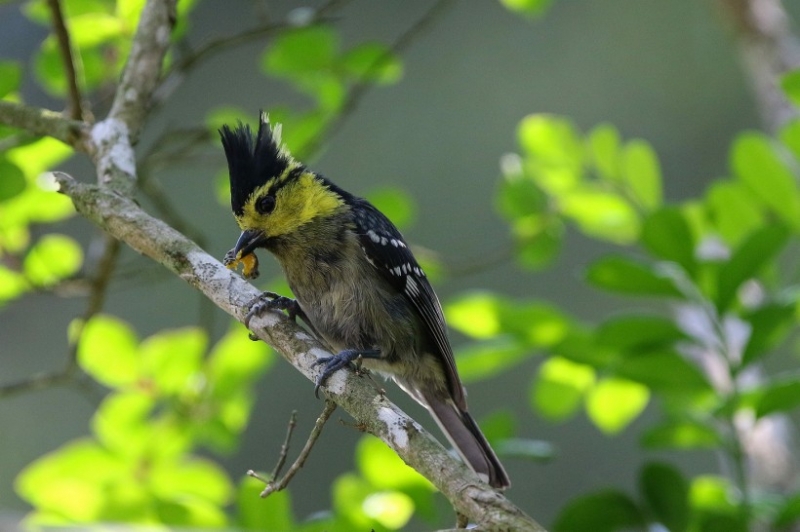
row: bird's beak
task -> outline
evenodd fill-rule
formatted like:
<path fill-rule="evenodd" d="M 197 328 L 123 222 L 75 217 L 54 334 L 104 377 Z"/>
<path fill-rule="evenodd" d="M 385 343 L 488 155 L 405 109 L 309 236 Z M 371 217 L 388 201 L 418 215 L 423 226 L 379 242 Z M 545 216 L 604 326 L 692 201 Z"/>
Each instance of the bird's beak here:
<path fill-rule="evenodd" d="M 233 251 L 236 258 L 244 257 L 253 253 L 255 249 L 264 245 L 267 241 L 267 237 L 261 230 L 249 229 L 242 232 L 235 246 Z"/>

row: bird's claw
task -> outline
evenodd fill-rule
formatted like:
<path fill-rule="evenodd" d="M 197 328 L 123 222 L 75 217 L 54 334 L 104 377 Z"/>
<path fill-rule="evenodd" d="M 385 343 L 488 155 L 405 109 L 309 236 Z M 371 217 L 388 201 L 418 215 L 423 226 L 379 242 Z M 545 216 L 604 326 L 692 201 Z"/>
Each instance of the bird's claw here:
<path fill-rule="evenodd" d="M 259 315 L 266 310 L 275 310 L 286 311 L 290 320 L 295 321 L 297 316 L 300 312 L 299 305 L 296 300 L 278 294 L 274 292 L 265 291 L 250 301 L 247 305 L 250 309 L 245 317 L 244 322 L 245 326 L 249 329 L 252 318 Z"/>
<path fill-rule="evenodd" d="M 380 351 L 376 349 L 349 349 L 340 352 L 334 356 L 322 357 L 318 359 L 313 363 L 312 368 L 321 365 L 325 366 L 316 381 L 315 390 L 315 397 L 319 399 L 319 390 L 333 373 L 349 365 L 354 361 L 360 358 L 380 358 Z"/>

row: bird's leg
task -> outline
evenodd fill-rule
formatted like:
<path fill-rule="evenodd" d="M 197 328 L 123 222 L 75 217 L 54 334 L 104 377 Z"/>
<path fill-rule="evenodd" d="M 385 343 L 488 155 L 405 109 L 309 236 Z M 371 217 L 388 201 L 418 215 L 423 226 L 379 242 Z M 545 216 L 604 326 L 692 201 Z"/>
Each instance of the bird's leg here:
<path fill-rule="evenodd" d="M 346 349 L 333 356 L 319 358 L 312 366 L 323 365 L 325 366 L 316 382 L 315 391 L 315 396 L 318 398 L 319 389 L 332 374 L 341 369 L 349 365 L 354 361 L 360 358 L 380 359 L 381 355 L 380 351 L 376 349 Z"/>

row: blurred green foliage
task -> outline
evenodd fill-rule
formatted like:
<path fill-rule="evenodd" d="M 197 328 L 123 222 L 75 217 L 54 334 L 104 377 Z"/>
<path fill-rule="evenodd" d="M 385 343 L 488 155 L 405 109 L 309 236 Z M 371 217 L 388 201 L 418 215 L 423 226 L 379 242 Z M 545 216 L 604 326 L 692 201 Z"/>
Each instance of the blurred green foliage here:
<path fill-rule="evenodd" d="M 640 430 L 639 444 L 646 450 L 715 449 L 727 465 L 719 474 L 687 477 L 667 462 L 645 462 L 633 494 L 611 488 L 579 495 L 562 510 L 553 527 L 558 531 L 643 529 L 656 523 L 670 532 L 751 530 L 755 522 L 768 527 L 789 527 L 800 522 L 800 493 L 765 491 L 734 471 L 744 468 L 742 434 L 733 429 L 741 418 L 759 419 L 795 411 L 800 404 L 800 374 L 769 374 L 759 364 L 768 357 L 787 356 L 787 341 L 798 325 L 798 294 L 784 260 L 800 229 L 800 191 L 796 182 L 800 156 L 800 119 L 789 122 L 773 137 L 753 130 L 737 135 L 730 150 L 730 176 L 714 181 L 703 195 L 677 204 L 664 203 L 662 171 L 655 149 L 642 139 L 624 139 L 612 124 L 600 124 L 584 134 L 566 117 L 536 114 L 522 118 L 517 131 L 519 153 L 504 155 L 494 205 L 508 225 L 514 258 L 523 269 L 537 270 L 551 266 L 571 228 L 614 250 L 586 267 L 585 282 L 595 289 L 638 300 L 640 310 L 587 325 L 550 304 L 520 293 L 514 298 L 486 291 L 469 292 L 444 303 L 449 324 L 469 340 L 456 353 L 464 383 L 495 377 L 538 355 L 544 358 L 526 393 L 531 413 L 559 423 L 582 413 L 605 435 L 625 432 L 649 405 L 657 404 L 660 420 Z M 364 436 L 355 451 L 357 471 L 344 473 L 332 484 L 329 512 L 307 518 L 293 515 L 290 489 L 260 500 L 261 483 L 253 478 L 231 479 L 214 457 L 235 450 L 252 411 L 255 383 L 275 357 L 237 325 L 209 349 L 206 333 L 198 328 L 165 330 L 140 341 L 131 326 L 111 316 L 96 315 L 86 323 L 73 323 L 79 368 L 108 390 L 84 438 L 69 442 L 25 467 L 16 480 L 17 493 L 33 507 L 27 522 L 42 525 L 72 525 L 108 522 L 246 530 L 397 530 L 414 518 L 436 520 L 435 489 L 375 438 Z M 51 139 L 37 139 L 0 125 L 0 306 L 33 292 L 51 290 L 84 276 L 84 248 L 57 228 L 74 212 L 68 200 L 51 190 L 45 174 L 72 156 L 71 149 Z M 365 86 L 398 83 L 404 65 L 386 44 L 367 42 L 344 49 L 335 26 L 317 23 L 285 28 L 271 39 L 260 61 L 264 74 L 284 80 L 309 99 L 302 110 L 278 106 L 268 109 L 273 122 L 284 124 L 284 142 L 302 159 L 348 109 L 348 97 Z M 79 84 L 88 96 L 117 82 L 144 0 L 64 0 L 64 8 L 73 41 Z M 518 437 L 518 419 L 510 412 L 499 412 L 484 422 L 486 433 L 502 456 L 534 460 L 555 459 L 552 445 Z M 65 98 L 67 82 L 54 35 L 49 35 L 32 61 L 37 82 L 54 97 Z M 402 189 L 378 188 L 369 197 L 401 227 L 414 222 L 415 204 Z M 0 60 L 0 98 L 20 101 L 21 65 Z M 251 118 L 238 108 L 210 110 L 204 126 L 213 133 L 223 124 Z M 539 0 L 502 0 L 508 10 L 540 17 L 551 2 Z M 50 13 L 44 0 L 30 0 L 23 9 L 30 20 L 49 25 Z M 780 82 L 789 100 L 800 106 L 800 70 L 786 74 Z M 182 38 L 193 2 L 180 1 L 175 39 Z M 763 378 L 746 387 L 739 377 L 756 368 Z M 424 266 L 440 273 L 446 269 L 421 251 Z M 702 356 L 719 361 L 721 372 L 711 376 Z M 226 177 L 220 172 L 219 198 L 227 204 Z"/>

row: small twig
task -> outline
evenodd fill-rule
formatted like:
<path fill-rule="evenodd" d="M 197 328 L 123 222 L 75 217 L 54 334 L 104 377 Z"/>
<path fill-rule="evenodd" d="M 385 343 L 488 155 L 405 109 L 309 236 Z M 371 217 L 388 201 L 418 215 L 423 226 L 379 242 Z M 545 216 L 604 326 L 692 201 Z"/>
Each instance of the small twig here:
<path fill-rule="evenodd" d="M 273 479 L 277 478 L 285 464 L 288 454 L 289 446 L 293 432 L 296 427 L 297 412 L 295 409 L 291 415 L 287 429 L 287 433 L 284 442 L 281 447 L 279 458 L 274 469 L 270 476 Z"/>
<path fill-rule="evenodd" d="M 260 497 L 265 498 L 275 492 L 285 489 L 295 475 L 304 465 L 312 449 L 320 435 L 325 424 L 336 408 L 336 403 L 330 400 L 326 400 L 324 409 L 316 421 L 306 443 L 296 459 L 282 478 L 276 481 L 275 474 L 282 467 L 285 460 L 285 453 L 283 449 L 274 473 L 271 479 L 267 480 L 257 474 L 251 470 L 247 472 L 248 475 L 263 481 L 266 485 L 265 489 L 261 492 Z M 293 427 L 290 421 L 289 433 L 286 440 L 285 446 L 288 446 L 288 441 Z M 294 413 L 292 420 L 294 422 Z"/>
<path fill-rule="evenodd" d="M 69 101 L 68 108 L 70 117 L 75 120 L 81 120 L 85 117 L 83 106 L 83 101 L 78 83 L 70 35 L 65 23 L 60 0 L 48 0 L 48 6 L 51 13 L 53 29 L 57 39 L 65 70 L 69 95 Z"/>

